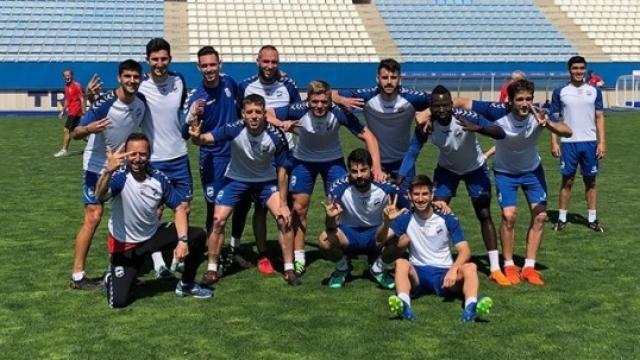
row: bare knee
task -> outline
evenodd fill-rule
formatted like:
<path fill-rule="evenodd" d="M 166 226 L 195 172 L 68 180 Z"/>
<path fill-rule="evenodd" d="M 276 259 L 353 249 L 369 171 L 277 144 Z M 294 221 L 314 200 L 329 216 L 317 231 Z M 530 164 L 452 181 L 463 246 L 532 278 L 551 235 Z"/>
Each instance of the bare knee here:
<path fill-rule="evenodd" d="M 223 230 L 226 224 L 227 219 L 219 216 L 214 216 L 213 225 L 213 232 L 218 233 L 222 233 Z"/>
<path fill-rule="evenodd" d="M 542 211 L 537 213 L 533 215 L 532 223 L 533 227 L 537 230 L 540 230 L 544 225 L 547 215 L 546 211 Z"/>
<path fill-rule="evenodd" d="M 86 208 L 85 209 L 85 220 L 86 224 L 92 226 L 92 227 L 96 227 L 100 224 L 103 212 L 103 211 L 102 207 L 96 206 L 90 206 Z"/>
<path fill-rule="evenodd" d="M 513 229 L 515 225 L 516 221 L 516 213 L 515 211 L 512 211 L 508 212 L 503 212 L 502 215 L 502 219 L 504 226 L 505 226 L 510 229 Z"/>
<path fill-rule="evenodd" d="M 467 276 L 467 274 L 470 275 L 476 274 L 477 272 L 477 265 L 474 263 L 465 263 L 461 268 L 463 275 Z"/>

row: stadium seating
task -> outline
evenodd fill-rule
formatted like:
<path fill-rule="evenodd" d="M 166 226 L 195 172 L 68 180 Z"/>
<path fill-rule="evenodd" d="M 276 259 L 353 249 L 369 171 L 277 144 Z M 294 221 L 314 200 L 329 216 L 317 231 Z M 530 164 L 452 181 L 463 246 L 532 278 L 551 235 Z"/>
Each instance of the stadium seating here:
<path fill-rule="evenodd" d="M 270 0 L 187 0 L 189 51 L 191 58 L 195 60 L 198 49 L 205 45 L 211 45 L 217 48 L 226 62 L 255 62 L 256 53 L 262 45 L 271 44 L 279 48 L 281 54 L 281 60 L 289 62 L 375 62 L 379 60 L 370 38 L 359 17 L 355 7 L 350 0 L 292 0 L 288 1 Z"/>
<path fill-rule="evenodd" d="M 510 1 L 492 0 L 377 0 L 376 5 L 383 18 L 405 61 L 449 62 L 454 61 L 490 62 L 497 61 L 562 61 L 568 57 L 577 53 L 574 47 L 559 33 L 530 0 L 514 0 Z"/>
<path fill-rule="evenodd" d="M 86 1 L 54 0 L 41 1 L 3 0 L 0 4 L 0 61 L 89 61 L 122 60 L 130 57 L 139 60 L 144 58 L 144 45 L 150 38 L 163 35 L 164 21 L 163 0 L 132 0 Z"/>
<path fill-rule="evenodd" d="M 586 32 L 588 37 L 594 40 L 595 44 L 601 47 L 603 52 L 609 55 L 613 61 L 636 61 L 640 59 L 640 8 L 640 2 L 636 0 L 607 0 L 606 3 L 600 0 L 555 0 L 555 4 L 559 6 L 574 23 L 579 26 L 582 31 Z"/>

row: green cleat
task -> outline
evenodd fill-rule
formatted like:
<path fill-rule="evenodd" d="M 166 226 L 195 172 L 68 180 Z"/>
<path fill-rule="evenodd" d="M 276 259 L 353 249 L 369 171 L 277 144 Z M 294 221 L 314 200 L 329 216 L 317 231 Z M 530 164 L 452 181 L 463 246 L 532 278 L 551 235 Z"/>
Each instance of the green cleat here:
<path fill-rule="evenodd" d="M 344 287 L 344 285 L 346 281 L 347 276 L 349 275 L 349 271 L 343 271 L 337 270 L 332 273 L 330 278 L 328 282 L 328 286 L 335 289 Z"/>
<path fill-rule="evenodd" d="M 492 299 L 488 297 L 482 297 L 478 302 L 476 308 L 476 318 L 480 318 L 489 314 L 492 308 L 493 304 L 493 303 Z"/>
<path fill-rule="evenodd" d="M 391 312 L 395 317 L 399 317 L 408 320 L 415 320 L 415 316 L 410 306 L 402 300 L 396 295 L 391 295 L 388 300 L 389 308 Z"/>
<path fill-rule="evenodd" d="M 394 279 L 388 272 L 384 271 L 379 273 L 375 273 L 370 269 L 369 271 L 374 280 L 379 284 L 379 286 L 385 289 L 394 289 L 395 287 Z"/>
<path fill-rule="evenodd" d="M 297 261 L 295 261 L 294 264 L 294 269 L 297 276 L 302 276 L 306 271 L 306 267 L 301 262 Z"/>

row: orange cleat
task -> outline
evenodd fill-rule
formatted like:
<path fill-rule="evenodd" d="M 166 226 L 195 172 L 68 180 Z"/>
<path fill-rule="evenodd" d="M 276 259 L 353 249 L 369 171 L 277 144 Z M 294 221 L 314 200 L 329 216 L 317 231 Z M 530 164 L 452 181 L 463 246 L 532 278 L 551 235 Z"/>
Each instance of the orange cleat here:
<path fill-rule="evenodd" d="M 544 281 L 542 280 L 540 272 L 536 271 L 533 267 L 526 267 L 522 269 L 521 275 L 522 279 L 528 282 L 533 285 L 541 286 L 544 285 Z"/>
<path fill-rule="evenodd" d="M 520 269 L 515 266 L 511 265 L 509 266 L 505 266 L 504 269 L 504 273 L 511 284 L 514 285 L 518 284 L 521 280 Z"/>
<path fill-rule="evenodd" d="M 270 260 L 267 256 L 264 256 L 258 260 L 258 267 L 257 265 L 258 270 L 262 275 L 267 276 L 274 275 L 275 271 Z"/>
<path fill-rule="evenodd" d="M 491 271 L 489 278 L 493 281 L 499 285 L 504 287 L 512 285 L 511 281 L 503 274 L 501 270 Z"/>

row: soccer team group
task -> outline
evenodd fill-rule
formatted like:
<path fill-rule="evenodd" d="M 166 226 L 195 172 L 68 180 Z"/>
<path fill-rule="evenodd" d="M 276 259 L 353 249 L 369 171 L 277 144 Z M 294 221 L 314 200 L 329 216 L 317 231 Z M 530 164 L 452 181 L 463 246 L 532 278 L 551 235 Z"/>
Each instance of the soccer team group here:
<path fill-rule="evenodd" d="M 479 297 L 479 279 L 467 238 L 448 205 L 462 180 L 466 185 L 488 254 L 491 280 L 502 286 L 513 286 L 521 282 L 544 285 L 541 275 L 534 266 L 543 236 L 547 201 L 547 186 L 537 147 L 538 139 L 545 128 L 552 133 L 552 154 L 560 159 L 562 179 L 558 220 L 553 229 L 560 232 L 567 225 L 567 207 L 578 164 L 585 182 L 589 228 L 602 233 L 603 229 L 596 217 L 596 178 L 599 160 L 606 154 L 601 90 L 584 83 L 586 60 L 578 55 L 568 60 L 569 82 L 554 91 L 549 109 L 534 107 L 534 84 L 525 78 L 513 79 L 507 88 L 508 102 L 494 103 L 453 97 L 445 87 L 438 85 L 429 93 L 401 86 L 400 63 L 390 58 L 378 64 L 376 86 L 367 89 L 335 91 L 324 81 L 310 81 L 303 102 L 293 80 L 279 68 L 279 54 L 274 46 L 263 46 L 257 56 L 258 74 L 237 84 L 230 76 L 221 73 L 221 55 L 211 46 L 200 48 L 196 61 L 203 80 L 189 93 L 183 76 L 169 70 L 171 59 L 170 44 L 158 37 L 146 45 L 147 74 L 134 59 L 121 62 L 118 70 L 119 88 L 102 93 L 99 76 L 92 78 L 86 89 L 92 106 L 84 113 L 83 92 L 70 70 L 65 70 L 65 146 L 56 156 L 66 156 L 69 137 L 88 139 L 83 155 L 85 221 L 76 236 L 71 288 L 83 289 L 105 286 L 110 307 L 127 307 L 138 273 L 150 256 L 158 278 L 172 279 L 175 271 L 183 272 L 175 290 L 176 296 L 212 297 L 214 284 L 222 278 L 224 268 L 253 266 L 240 251 L 240 240 L 250 208 L 254 205 L 253 227 L 259 254 L 256 268 L 265 275 L 275 273 L 266 245 L 266 213 L 275 219 L 283 263 L 283 280 L 297 286 L 306 270 L 305 239 L 317 235 L 307 233 L 310 199 L 319 174 L 326 192 L 324 229 L 318 237 L 319 250 L 336 268 L 327 281 L 330 288 L 343 288 L 351 270 L 351 258 L 360 255 L 368 256 L 370 278 L 383 289 L 396 289 L 389 299 L 390 310 L 399 317 L 412 320 L 411 298 L 424 293 L 464 298 L 462 321 L 472 321 L 490 312 L 492 299 Z M 84 267 L 90 244 L 102 217 L 105 202 L 111 198 L 112 213 L 108 223 L 109 270 L 100 282 L 87 278 Z M 189 139 L 200 148 L 200 176 L 207 207 L 206 230 L 188 224 L 193 185 L 186 144 Z M 531 212 L 523 267 L 517 267 L 513 259 L 514 252 L 517 191 L 523 189 Z M 415 173 L 415 164 L 422 147 L 428 140 L 440 150 L 433 178 Z M 496 231 L 490 212 L 491 188 L 487 156 L 495 156 L 493 168 L 497 198 L 502 211 L 499 229 L 503 261 L 501 268 Z M 338 134 L 342 125 L 366 145 L 349 153 L 345 161 Z M 495 139 L 495 146 L 485 155 L 477 139 L 478 134 Z M 222 253 L 227 219 L 232 223 L 229 251 Z M 208 262 L 200 283 L 194 280 L 204 253 Z M 173 210 L 173 222 L 160 223 L 165 206 Z M 162 252 L 173 251 L 172 265 L 166 265 Z M 364 124 L 350 111 L 355 108 L 363 109 Z M 394 277 L 386 268 L 395 261 Z"/>

